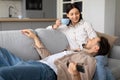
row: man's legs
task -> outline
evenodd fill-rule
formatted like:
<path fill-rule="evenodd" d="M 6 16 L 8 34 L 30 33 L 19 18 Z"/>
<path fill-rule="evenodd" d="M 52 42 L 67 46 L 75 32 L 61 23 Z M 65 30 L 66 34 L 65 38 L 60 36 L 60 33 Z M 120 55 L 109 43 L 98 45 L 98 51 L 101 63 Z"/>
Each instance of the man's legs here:
<path fill-rule="evenodd" d="M 112 74 L 107 65 L 108 64 L 107 60 L 107 56 L 97 56 L 95 57 L 97 62 L 96 66 L 95 77 L 94 75 L 94 80 L 115 80 Z"/>
<path fill-rule="evenodd" d="M 1 79 L 6 80 L 57 80 L 56 74 L 55 73 L 50 67 L 45 64 L 38 62 L 24 62 L 22 63 L 14 66 L 6 67 L 2 67 L 0 70 L 0 75 Z"/>
<path fill-rule="evenodd" d="M 21 59 L 14 55 L 4 48 L 1 48 L 0 46 L 0 67 L 7 66 L 11 66 L 16 64 L 21 61 L 23 61 Z"/>

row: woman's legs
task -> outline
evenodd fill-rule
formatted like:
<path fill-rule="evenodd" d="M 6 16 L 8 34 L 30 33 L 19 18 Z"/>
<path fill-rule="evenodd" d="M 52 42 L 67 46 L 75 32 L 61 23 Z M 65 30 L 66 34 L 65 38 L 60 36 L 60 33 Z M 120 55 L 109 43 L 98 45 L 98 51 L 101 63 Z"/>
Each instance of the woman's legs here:
<path fill-rule="evenodd" d="M 0 67 L 7 66 L 11 66 L 16 64 L 21 61 L 23 61 L 23 60 L 14 55 L 4 48 L 1 48 L 0 46 Z"/>
<path fill-rule="evenodd" d="M 4 79 L 2 80 L 57 80 L 56 74 L 55 73 L 50 67 L 45 64 L 38 62 L 26 62 L 28 63 L 24 62 L 20 64 L 15 66 L 6 67 L 2 67 L 0 70 L 0 77 Z"/>

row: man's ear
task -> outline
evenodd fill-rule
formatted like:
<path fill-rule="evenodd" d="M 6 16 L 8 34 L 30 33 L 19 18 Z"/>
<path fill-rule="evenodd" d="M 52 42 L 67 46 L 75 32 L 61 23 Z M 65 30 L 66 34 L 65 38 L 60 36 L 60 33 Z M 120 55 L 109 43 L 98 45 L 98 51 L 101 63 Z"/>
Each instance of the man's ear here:
<path fill-rule="evenodd" d="M 97 53 L 100 48 L 97 44 L 94 48 Z"/>
<path fill-rule="evenodd" d="M 92 48 L 93 52 L 97 53 L 95 52 L 99 52 L 98 51 L 100 47 L 97 45 L 96 45 Z"/>

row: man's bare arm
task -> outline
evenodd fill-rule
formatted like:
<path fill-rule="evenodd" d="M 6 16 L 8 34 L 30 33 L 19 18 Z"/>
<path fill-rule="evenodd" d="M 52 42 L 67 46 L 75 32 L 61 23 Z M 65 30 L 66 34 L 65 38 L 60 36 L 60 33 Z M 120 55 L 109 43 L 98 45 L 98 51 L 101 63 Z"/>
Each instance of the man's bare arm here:
<path fill-rule="evenodd" d="M 45 47 L 41 41 L 35 33 L 34 33 L 29 29 L 25 29 L 21 31 L 23 32 L 22 33 L 30 38 L 32 38 L 34 41 L 35 47 L 42 59 L 43 58 L 44 58 L 50 55 L 50 53 Z"/>

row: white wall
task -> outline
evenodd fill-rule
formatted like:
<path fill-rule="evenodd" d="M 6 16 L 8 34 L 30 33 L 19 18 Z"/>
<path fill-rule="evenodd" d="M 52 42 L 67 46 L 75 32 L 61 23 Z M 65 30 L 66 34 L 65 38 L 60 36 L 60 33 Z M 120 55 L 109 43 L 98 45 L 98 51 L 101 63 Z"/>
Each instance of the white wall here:
<path fill-rule="evenodd" d="M 105 0 L 84 0 L 84 19 L 92 24 L 94 29 L 97 31 L 104 32 L 104 16 L 105 14 L 104 13 L 105 9 L 104 11 L 105 7 Z"/>
<path fill-rule="evenodd" d="M 114 31 L 115 25 L 114 27 L 115 23 L 114 25 L 115 17 L 115 0 L 84 0 L 84 19 L 92 24 L 94 29 L 97 31 L 102 32 L 109 34 L 114 35 Z"/>
<path fill-rule="evenodd" d="M 8 17 L 8 13 L 9 9 L 8 11 L 9 6 L 13 6 L 15 8 L 11 11 L 13 11 L 13 17 L 18 17 L 16 16 L 21 15 L 21 1 L 0 1 L 0 17 Z"/>

